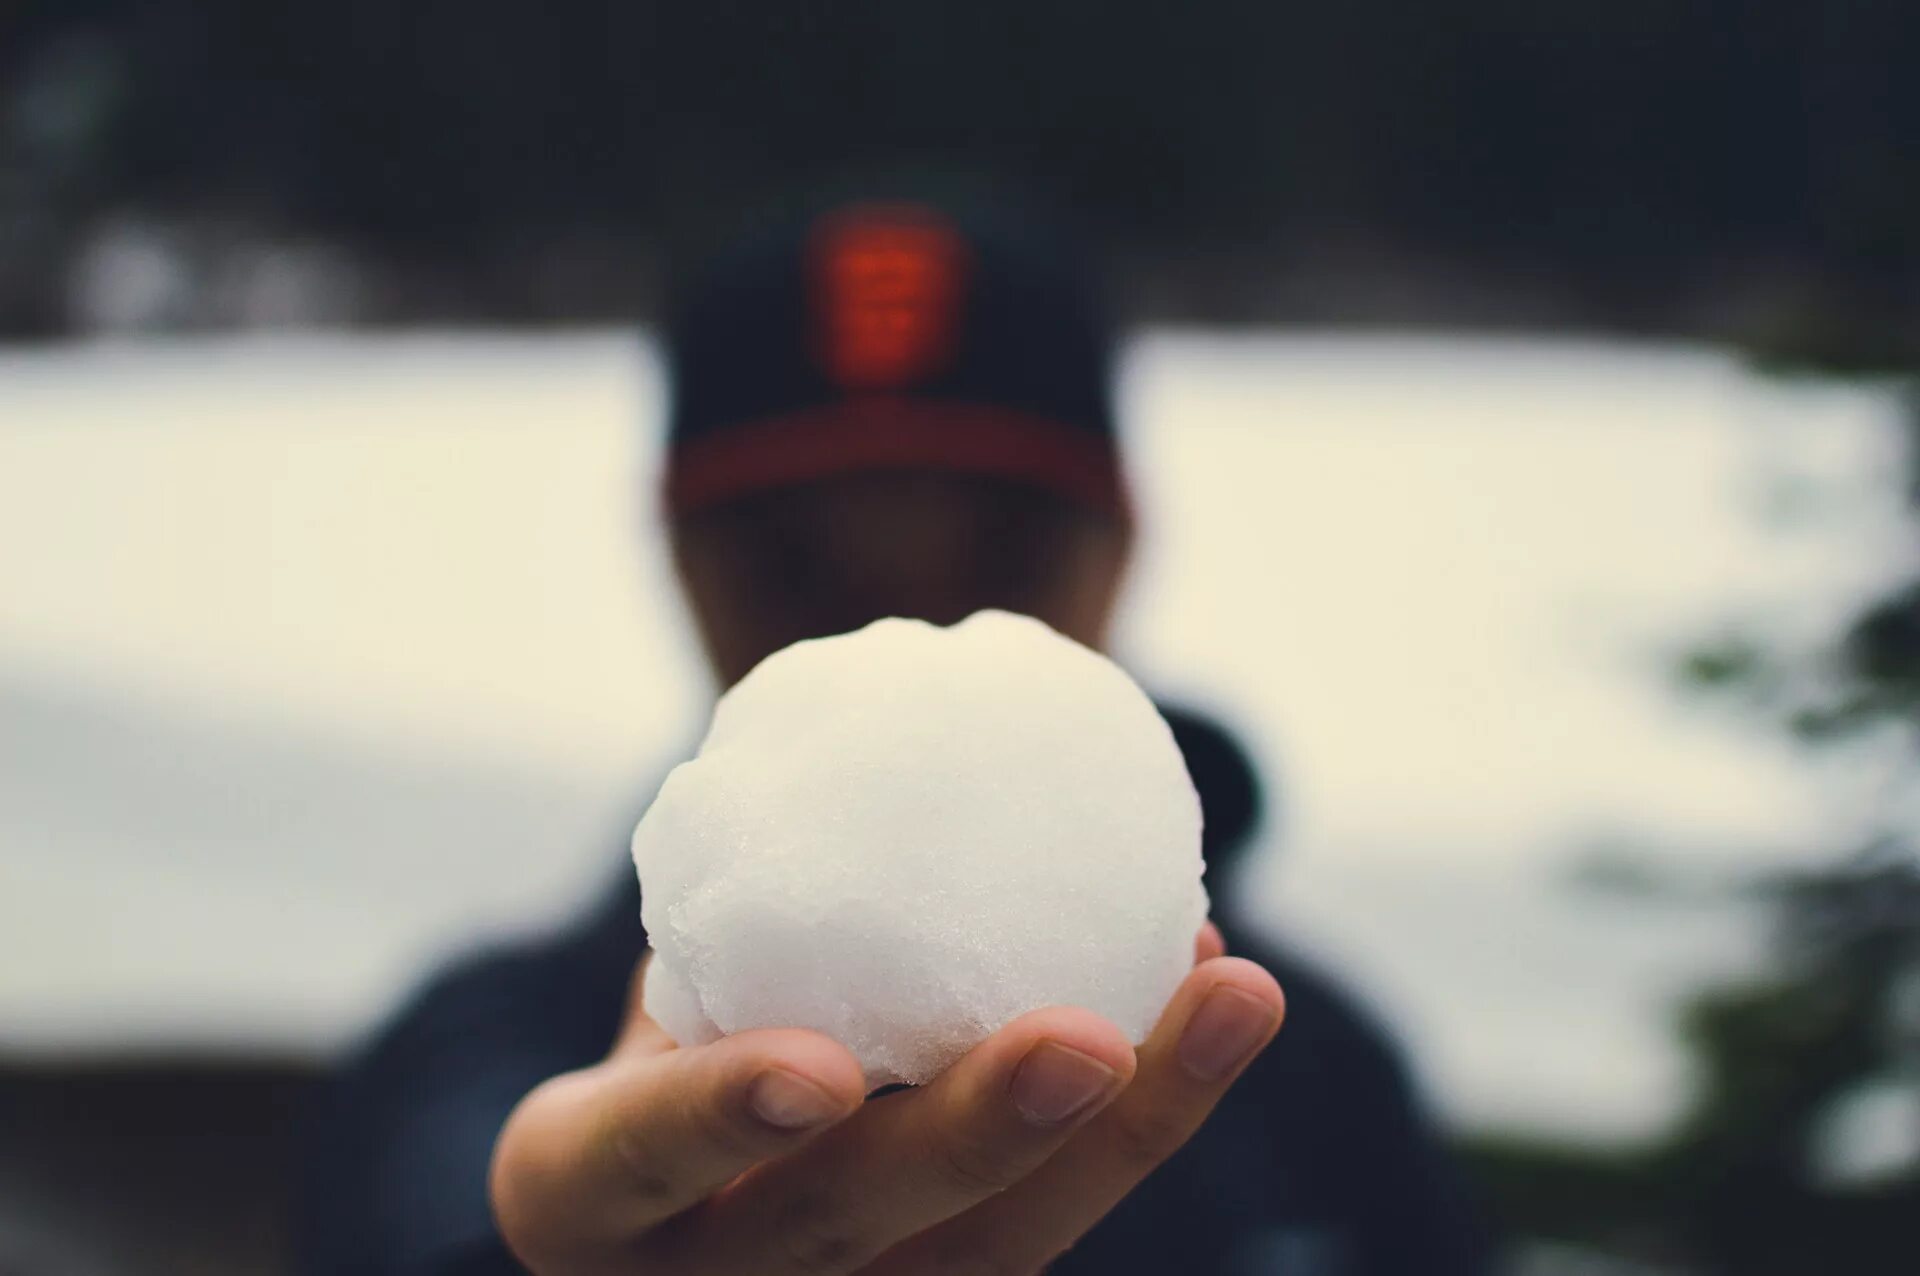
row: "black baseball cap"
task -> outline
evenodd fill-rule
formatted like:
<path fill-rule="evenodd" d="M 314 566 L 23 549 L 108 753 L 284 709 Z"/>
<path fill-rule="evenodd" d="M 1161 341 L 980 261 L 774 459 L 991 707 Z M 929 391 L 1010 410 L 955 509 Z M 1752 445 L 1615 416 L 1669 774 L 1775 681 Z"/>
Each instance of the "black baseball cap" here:
<path fill-rule="evenodd" d="M 669 311 L 666 340 L 671 397 L 665 481 L 667 512 L 679 517 L 760 492 L 862 470 L 926 470 L 978 474 L 1035 486 L 1104 513 L 1125 518 L 1128 500 L 1116 441 L 1113 327 L 1093 275 L 1072 238 L 1036 216 L 1002 207 L 885 198 L 837 201 L 780 220 L 741 240 L 679 285 Z"/>

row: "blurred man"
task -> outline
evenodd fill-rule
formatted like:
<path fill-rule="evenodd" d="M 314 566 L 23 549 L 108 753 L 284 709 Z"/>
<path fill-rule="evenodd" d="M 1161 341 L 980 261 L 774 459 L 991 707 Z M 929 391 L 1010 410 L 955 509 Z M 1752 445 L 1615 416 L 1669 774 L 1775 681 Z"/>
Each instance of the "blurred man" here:
<path fill-rule="evenodd" d="M 640 1011 L 631 980 L 645 941 L 630 871 L 596 916 L 565 935 L 469 961 L 434 982 L 343 1077 L 323 1113 L 301 1247 L 311 1271 L 370 1273 L 709 1273 L 1006 1271 L 1350 1274 L 1478 1272 L 1483 1260 L 1468 1208 L 1388 1044 L 1325 979 L 1294 958 L 1264 950 L 1237 924 L 1230 868 L 1256 824 L 1259 790 L 1237 746 L 1215 725 L 1167 712 L 1205 806 L 1208 870 L 1219 925 L 1198 936 L 1195 967 L 1139 1050 L 1090 1012 L 1056 1006 L 1016 1020 L 928 1086 L 863 1100 L 857 1064 L 836 1042 L 801 1030 L 751 1032 L 680 1050 Z M 841 205 L 745 244 L 687 291 L 671 323 L 672 408 L 665 499 L 678 574 L 719 685 L 727 686 L 779 647 L 896 614 L 952 623 L 985 606 L 1029 613 L 1093 648 L 1103 647 L 1131 548 L 1132 521 L 1115 436 L 1110 337 L 1092 292 L 1063 249 L 1032 228 L 915 203 Z"/>

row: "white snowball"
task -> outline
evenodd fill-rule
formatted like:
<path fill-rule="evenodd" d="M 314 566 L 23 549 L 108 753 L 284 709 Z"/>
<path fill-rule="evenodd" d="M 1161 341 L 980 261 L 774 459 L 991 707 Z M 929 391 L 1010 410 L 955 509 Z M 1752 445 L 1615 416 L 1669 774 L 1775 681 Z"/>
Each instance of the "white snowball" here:
<path fill-rule="evenodd" d="M 872 1084 L 927 1081 L 991 1032 L 1028 1010 L 1059 1003 L 1092 1008 L 1141 1042 L 1191 964 L 1195 934 L 1205 917 L 1198 800 L 1170 731 L 1146 696 L 1116 665 L 1029 618 L 988 610 L 950 628 L 890 618 L 851 634 L 799 643 L 769 657 L 721 699 L 699 756 L 675 769 L 636 830 L 632 850 L 643 888 L 643 920 L 654 950 L 644 994 L 648 1012 L 683 1045 L 758 1026 L 818 1029 L 854 1051 Z"/>

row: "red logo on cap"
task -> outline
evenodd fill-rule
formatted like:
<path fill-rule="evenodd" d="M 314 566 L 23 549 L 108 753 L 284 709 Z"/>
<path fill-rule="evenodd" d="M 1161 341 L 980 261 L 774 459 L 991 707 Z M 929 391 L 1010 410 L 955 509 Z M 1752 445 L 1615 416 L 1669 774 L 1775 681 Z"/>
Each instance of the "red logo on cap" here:
<path fill-rule="evenodd" d="M 912 205 L 870 205 L 830 215 L 817 225 L 811 246 L 818 356 L 828 376 L 845 390 L 901 389 L 940 370 L 953 357 L 966 247 L 956 230 L 934 211 Z"/>

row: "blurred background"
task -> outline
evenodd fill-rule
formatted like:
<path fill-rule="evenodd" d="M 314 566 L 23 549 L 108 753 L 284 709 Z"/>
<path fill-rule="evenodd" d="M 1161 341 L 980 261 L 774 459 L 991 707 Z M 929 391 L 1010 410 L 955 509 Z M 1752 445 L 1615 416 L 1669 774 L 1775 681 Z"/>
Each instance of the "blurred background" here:
<path fill-rule="evenodd" d="M 1247 3 L 585 4 L 31 0 L 0 25 L 0 1273 L 274 1272 L 301 1094 L 431 964 L 488 935 L 552 925 L 602 886 L 651 782 L 698 738 L 709 693 L 651 527 L 660 379 L 648 331 L 665 271 L 714 231 L 782 193 L 877 168 L 970 173 L 1039 193 L 1087 225 L 1139 330 L 1126 355 L 1126 412 L 1147 526 L 1118 651 L 1152 688 L 1210 708 L 1249 736 L 1281 800 L 1256 883 L 1269 926 L 1327 956 L 1397 1023 L 1527 1274 L 1910 1272 L 1920 1230 L 1920 562 L 1913 529 L 1920 422 L 1920 8 L 1890 0 L 1287 5 Z"/>

